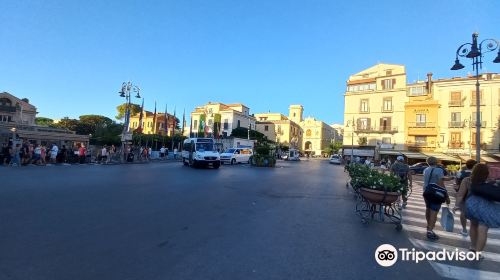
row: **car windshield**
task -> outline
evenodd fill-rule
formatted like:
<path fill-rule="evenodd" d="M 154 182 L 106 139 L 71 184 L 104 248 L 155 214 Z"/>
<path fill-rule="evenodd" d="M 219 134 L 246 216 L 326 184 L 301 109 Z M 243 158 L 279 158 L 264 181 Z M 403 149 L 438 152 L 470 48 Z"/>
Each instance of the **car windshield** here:
<path fill-rule="evenodd" d="M 225 153 L 232 153 L 230 154 L 234 153 L 235 149 L 229 149 L 224 152 Z"/>
<path fill-rule="evenodd" d="M 214 145 L 211 143 L 197 143 L 196 146 L 196 151 L 202 152 L 207 151 L 214 151 Z"/>

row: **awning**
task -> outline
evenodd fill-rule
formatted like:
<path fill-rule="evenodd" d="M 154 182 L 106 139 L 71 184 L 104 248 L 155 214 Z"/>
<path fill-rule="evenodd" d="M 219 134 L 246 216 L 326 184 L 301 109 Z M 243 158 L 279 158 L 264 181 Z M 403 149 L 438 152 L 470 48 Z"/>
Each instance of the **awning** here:
<path fill-rule="evenodd" d="M 496 159 L 486 155 L 481 155 L 481 162 L 491 163 L 495 163 L 500 162 L 500 161 Z M 459 155 L 459 157 L 464 161 L 468 161 L 466 160 L 472 159 L 468 155 Z M 472 158 L 473 159 L 475 159 L 475 155 L 472 155 Z"/>
<path fill-rule="evenodd" d="M 386 150 L 380 150 L 379 153 L 381 155 L 402 155 L 403 153 L 402 151 Z"/>
<path fill-rule="evenodd" d="M 461 160 L 460 158 L 451 156 L 441 153 L 425 152 L 425 155 L 429 157 L 432 156 L 438 159 L 438 160 L 451 161 L 460 162 Z"/>
<path fill-rule="evenodd" d="M 428 156 L 425 155 L 421 153 L 416 152 L 412 152 L 404 151 L 403 153 L 407 158 L 416 159 L 427 159 Z"/>

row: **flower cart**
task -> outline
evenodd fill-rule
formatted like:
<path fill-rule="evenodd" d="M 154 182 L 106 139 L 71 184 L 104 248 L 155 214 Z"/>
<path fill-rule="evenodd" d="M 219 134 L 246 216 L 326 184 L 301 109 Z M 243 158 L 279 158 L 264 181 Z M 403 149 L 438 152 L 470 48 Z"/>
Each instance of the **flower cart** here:
<path fill-rule="evenodd" d="M 399 205 L 399 201 L 401 196 L 402 186 L 398 178 L 388 174 L 381 173 L 375 170 L 371 170 L 367 165 L 355 164 L 347 168 L 351 179 L 350 184 L 356 194 L 357 200 L 355 209 L 357 214 L 361 217 L 361 222 L 365 224 L 371 221 L 396 225 L 396 230 L 400 231 L 402 228 L 401 220 L 402 221 L 401 211 Z"/>

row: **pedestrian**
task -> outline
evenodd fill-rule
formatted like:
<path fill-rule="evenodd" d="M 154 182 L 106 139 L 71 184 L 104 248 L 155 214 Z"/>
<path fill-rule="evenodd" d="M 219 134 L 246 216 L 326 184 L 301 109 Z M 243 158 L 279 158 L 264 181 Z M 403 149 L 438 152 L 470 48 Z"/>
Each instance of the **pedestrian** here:
<path fill-rule="evenodd" d="M 65 144 L 64 146 L 63 144 L 60 155 L 60 160 L 62 163 L 66 163 L 67 153 L 68 151 Z"/>
<path fill-rule="evenodd" d="M 404 157 L 402 156 L 398 156 L 395 163 L 392 165 L 390 170 L 391 174 L 397 177 L 402 185 L 403 185 L 402 195 L 403 205 L 402 203 L 402 208 L 406 208 L 408 197 L 408 190 L 412 185 L 412 176 L 411 171 L 409 167 L 404 161 Z"/>
<path fill-rule="evenodd" d="M 466 216 L 470 221 L 470 236 L 471 244 L 470 249 L 471 251 L 481 253 L 486 245 L 488 232 L 489 228 L 500 228 L 500 202 L 474 194 L 474 189 L 487 187 L 488 183 L 486 183 L 489 173 L 488 167 L 484 164 L 478 162 L 473 168 L 470 178 L 470 189 L 465 200 L 465 208 Z M 493 185 L 493 190 L 500 191 L 500 186 L 498 184 L 489 183 Z M 465 178 L 463 182 L 464 182 L 469 178 Z"/>
<path fill-rule="evenodd" d="M 163 145 L 160 149 L 160 158 L 163 159 L 164 159 L 165 155 L 165 148 Z"/>
<path fill-rule="evenodd" d="M 79 161 L 80 164 L 84 164 L 85 163 L 86 151 L 85 145 L 81 144 L 78 151 Z"/>
<path fill-rule="evenodd" d="M 41 145 L 39 144 L 37 144 L 35 149 L 34 150 L 34 158 L 33 163 L 37 165 L 39 165 L 41 161 Z"/>
<path fill-rule="evenodd" d="M 114 144 L 112 144 L 108 152 L 108 161 L 106 162 L 110 163 L 111 159 L 115 157 L 116 153 L 116 148 Z"/>
<path fill-rule="evenodd" d="M 12 166 L 20 166 L 21 164 L 21 160 L 20 156 L 21 150 L 21 146 L 20 144 L 16 144 L 14 148 L 12 149 L 11 158 L 12 158 L 11 163 Z"/>
<path fill-rule="evenodd" d="M 108 152 L 106 146 L 103 146 L 103 147 L 100 152 L 100 161 L 98 161 L 102 164 L 107 162 L 108 158 Z"/>
<path fill-rule="evenodd" d="M 0 163 L 0 164 L 5 165 L 5 164 L 9 164 L 11 160 L 11 153 L 12 145 L 10 145 L 6 143 L 4 143 L 2 147 L 2 160 Z"/>
<path fill-rule="evenodd" d="M 430 156 L 432 157 L 427 158 L 427 163 L 429 166 L 423 171 L 424 179 L 424 192 L 427 185 L 432 184 L 436 184 L 444 188 L 445 188 L 444 182 L 454 179 L 451 177 L 445 177 L 443 169 L 439 168 L 437 165 L 437 158 Z M 426 204 L 426 210 L 425 214 L 427 225 L 427 238 L 431 240 L 438 240 L 440 237 L 433 232 L 437 218 L 438 213 L 442 205 L 427 200 L 424 195 L 425 206 Z M 449 195 L 446 192 L 446 202 L 449 206 L 450 202 Z"/>
<path fill-rule="evenodd" d="M 50 154 L 50 159 L 51 163 L 55 164 L 57 163 L 56 158 L 57 160 L 58 150 L 59 152 L 58 146 L 54 143 L 51 149 Z"/>
<path fill-rule="evenodd" d="M 41 150 L 41 163 L 42 165 L 46 165 L 47 150 L 45 145 L 42 145 Z"/>
<path fill-rule="evenodd" d="M 462 228 L 461 234 L 464 236 L 468 236 L 467 227 L 467 221 L 465 211 L 465 200 L 469 191 L 471 182 L 470 177 L 473 167 L 478 163 L 474 160 L 470 159 L 466 161 L 464 170 L 462 170 L 457 174 L 456 183 L 458 186 L 454 189 L 457 191 L 456 198 L 455 207 L 453 208 L 453 212 L 460 210 L 460 220 Z"/>
<path fill-rule="evenodd" d="M 174 159 L 177 159 L 177 155 L 178 151 L 177 148 L 174 148 L 173 153 Z"/>

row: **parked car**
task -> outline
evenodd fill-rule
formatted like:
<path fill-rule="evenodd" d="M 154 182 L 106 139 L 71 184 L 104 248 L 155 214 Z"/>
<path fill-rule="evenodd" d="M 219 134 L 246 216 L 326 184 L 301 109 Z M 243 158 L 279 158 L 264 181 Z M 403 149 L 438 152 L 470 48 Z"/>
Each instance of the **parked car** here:
<path fill-rule="evenodd" d="M 342 162 L 342 158 L 339 155 L 335 154 L 330 157 L 329 162 L 331 164 L 339 164 L 339 166 Z"/>
<path fill-rule="evenodd" d="M 253 154 L 253 153 L 252 149 L 248 148 L 231 148 L 220 154 L 221 163 L 235 164 L 238 163 L 248 163 L 250 162 L 250 158 Z"/>
<path fill-rule="evenodd" d="M 410 166 L 410 170 L 415 174 L 423 174 L 423 172 L 429 165 L 425 162 L 420 162 Z M 448 171 L 447 170 L 444 166 L 439 164 L 437 168 L 441 168 L 444 172 L 445 177 L 446 176 L 448 175 Z"/>

